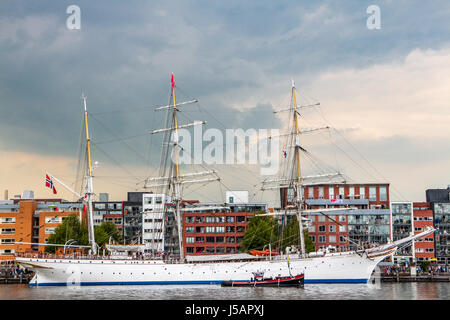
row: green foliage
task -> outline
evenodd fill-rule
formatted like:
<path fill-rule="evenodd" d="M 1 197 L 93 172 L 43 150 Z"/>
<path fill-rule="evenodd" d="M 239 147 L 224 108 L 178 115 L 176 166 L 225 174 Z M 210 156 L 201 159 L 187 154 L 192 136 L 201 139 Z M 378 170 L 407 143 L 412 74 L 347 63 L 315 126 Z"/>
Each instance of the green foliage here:
<path fill-rule="evenodd" d="M 103 222 L 100 227 L 105 231 L 108 236 L 108 242 L 110 236 L 114 242 L 115 241 L 117 243 L 121 243 L 122 241 L 122 236 L 116 226 L 111 222 Z"/>
<path fill-rule="evenodd" d="M 261 250 L 270 243 L 273 251 L 279 251 L 284 252 L 286 247 L 293 246 L 300 248 L 299 226 L 297 218 L 294 216 L 290 220 L 288 224 L 285 228 L 280 228 L 277 221 L 272 217 L 268 216 L 258 217 L 257 213 L 250 221 L 247 227 L 241 247 L 241 252 L 246 252 L 254 249 Z M 311 252 L 315 251 L 315 247 L 308 235 L 307 230 L 304 230 L 305 240 L 305 248 L 307 252 Z"/>
<path fill-rule="evenodd" d="M 256 215 L 251 218 L 251 219 L 247 226 L 241 246 L 241 251 L 244 252 L 254 249 L 262 250 L 264 246 L 276 241 L 278 233 L 277 230 L 278 227 L 276 221 L 271 217 L 266 216 L 260 217 Z"/>
<path fill-rule="evenodd" d="M 282 248 L 281 248 L 284 253 L 286 247 L 290 246 L 294 246 L 298 248 L 301 248 L 300 242 L 299 229 L 299 225 L 297 217 L 293 216 L 290 220 L 286 228 L 283 229 L 281 240 L 282 238 Z M 303 230 L 304 234 L 305 248 L 307 252 L 311 252 L 315 251 L 315 247 L 311 239 L 309 238 L 307 230 Z"/>
<path fill-rule="evenodd" d="M 71 239 L 75 240 L 74 245 L 89 245 L 89 238 L 87 226 L 81 222 L 77 214 L 73 214 L 66 218 L 61 225 L 56 228 L 54 233 L 48 239 L 48 244 L 59 244 L 64 245 L 67 241 Z M 110 222 L 103 222 L 102 225 L 94 227 L 94 232 L 95 240 L 99 248 L 101 248 L 108 243 L 110 238 L 116 242 L 120 242 L 122 238 L 119 232 L 114 224 Z M 53 246 L 46 246 L 45 251 L 49 253 L 55 253 L 57 247 Z"/>
<path fill-rule="evenodd" d="M 87 226 L 83 223 L 81 223 L 79 218 L 77 214 L 73 214 L 64 219 L 63 223 L 56 228 L 54 233 L 48 239 L 47 243 L 52 244 L 60 244 L 64 245 L 68 240 L 73 239 L 75 240 L 74 244 L 79 245 L 88 245 L 88 239 L 87 235 L 88 231 Z M 45 249 L 46 252 L 51 253 L 55 253 L 57 247 L 53 246 L 47 246 Z"/>

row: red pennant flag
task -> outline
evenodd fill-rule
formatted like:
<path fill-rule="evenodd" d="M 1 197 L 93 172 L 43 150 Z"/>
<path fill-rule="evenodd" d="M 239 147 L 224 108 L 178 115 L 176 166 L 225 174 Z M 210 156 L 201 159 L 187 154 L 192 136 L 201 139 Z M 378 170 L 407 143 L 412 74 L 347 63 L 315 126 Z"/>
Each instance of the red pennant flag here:
<path fill-rule="evenodd" d="M 85 194 L 83 201 L 83 205 L 82 212 L 85 213 L 86 211 L 86 207 L 85 203 L 87 198 L 87 194 Z"/>
<path fill-rule="evenodd" d="M 175 85 L 174 76 L 172 72 L 171 81 L 172 89 L 173 89 Z"/>
<path fill-rule="evenodd" d="M 46 187 L 48 187 L 53 190 L 53 194 L 57 194 L 56 188 L 55 187 L 51 179 L 48 175 L 47 173 L 46 176 L 46 184 L 45 182 Z"/>

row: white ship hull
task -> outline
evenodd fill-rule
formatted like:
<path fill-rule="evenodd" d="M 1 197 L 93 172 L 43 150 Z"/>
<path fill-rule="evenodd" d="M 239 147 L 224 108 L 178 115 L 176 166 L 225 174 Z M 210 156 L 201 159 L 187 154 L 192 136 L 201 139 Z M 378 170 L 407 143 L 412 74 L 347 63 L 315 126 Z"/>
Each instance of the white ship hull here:
<path fill-rule="evenodd" d="M 34 270 L 36 274 L 29 284 L 31 286 L 99 285 L 150 285 L 173 284 L 219 284 L 223 281 L 230 280 L 249 280 L 253 272 L 264 271 L 266 276 L 289 276 L 289 270 L 286 259 L 281 256 L 274 260 L 243 262 L 218 262 L 171 264 L 158 260 L 128 260 L 42 259 L 17 257 L 16 261 L 25 266 Z M 353 252 L 343 253 L 329 253 L 322 257 L 306 258 L 302 259 L 290 257 L 290 271 L 293 275 L 303 273 L 305 274 L 305 283 L 367 283 L 378 263 L 394 251 L 390 250 L 370 259 L 366 255 L 361 256 Z"/>

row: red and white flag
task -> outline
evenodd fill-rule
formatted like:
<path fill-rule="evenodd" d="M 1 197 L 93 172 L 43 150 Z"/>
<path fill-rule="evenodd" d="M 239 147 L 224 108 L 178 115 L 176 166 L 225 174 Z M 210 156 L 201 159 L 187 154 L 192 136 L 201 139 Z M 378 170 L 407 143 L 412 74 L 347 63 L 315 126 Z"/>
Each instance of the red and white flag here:
<path fill-rule="evenodd" d="M 45 182 L 46 187 L 47 187 L 53 190 L 53 194 L 57 194 L 56 188 L 55 187 L 51 179 L 48 175 L 47 173 L 46 176 L 46 184 Z"/>

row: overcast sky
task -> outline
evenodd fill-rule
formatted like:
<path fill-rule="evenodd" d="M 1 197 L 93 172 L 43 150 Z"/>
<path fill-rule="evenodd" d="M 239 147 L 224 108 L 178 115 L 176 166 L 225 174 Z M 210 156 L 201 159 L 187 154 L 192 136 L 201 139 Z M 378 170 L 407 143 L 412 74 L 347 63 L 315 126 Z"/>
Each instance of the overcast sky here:
<path fill-rule="evenodd" d="M 153 106 L 166 104 L 169 98 L 170 74 L 174 73 L 180 101 L 197 97 L 201 103 L 186 112 L 184 120 L 207 120 L 210 128 L 282 128 L 283 120 L 273 115 L 272 111 L 288 104 L 292 78 L 302 98 L 321 103 L 320 110 L 304 116 L 306 122 L 327 119 L 341 134 L 327 136 L 335 147 L 328 150 L 314 140 L 312 147 L 355 182 L 390 182 L 392 200 L 425 201 L 425 189 L 446 187 L 450 182 L 450 4 L 447 0 L 429 2 L 409 0 L 383 1 L 169 1 L 35 1 L 5 0 L 0 3 L 0 130 L 0 190 L 8 189 L 10 198 L 25 189 L 32 189 L 37 197 L 52 197 L 50 190 L 44 187 L 44 172 L 48 171 L 72 184 L 75 176 L 82 117 L 82 92 L 87 96 L 94 147 L 92 156 L 101 163 L 96 172 L 95 192 L 109 192 L 112 199 L 123 200 L 145 174 L 152 175 L 159 158 L 159 142 L 147 134 L 148 130 L 162 127 L 162 117 L 153 111 Z M 259 181 L 258 170 L 250 166 L 222 166 L 223 182 L 229 189 L 248 190 L 254 195 L 253 186 Z M 81 10 L 81 29 L 69 30 L 66 26 L 68 5 L 78 5 Z M 371 30 L 367 26 L 367 7 L 374 4 L 380 7 L 381 29 Z M 59 196 L 72 200 L 70 194 L 57 185 Z M 223 201 L 210 195 L 205 200 Z M 264 202 L 264 195 L 251 199 Z M 205 195 L 193 192 L 190 197 Z"/>

